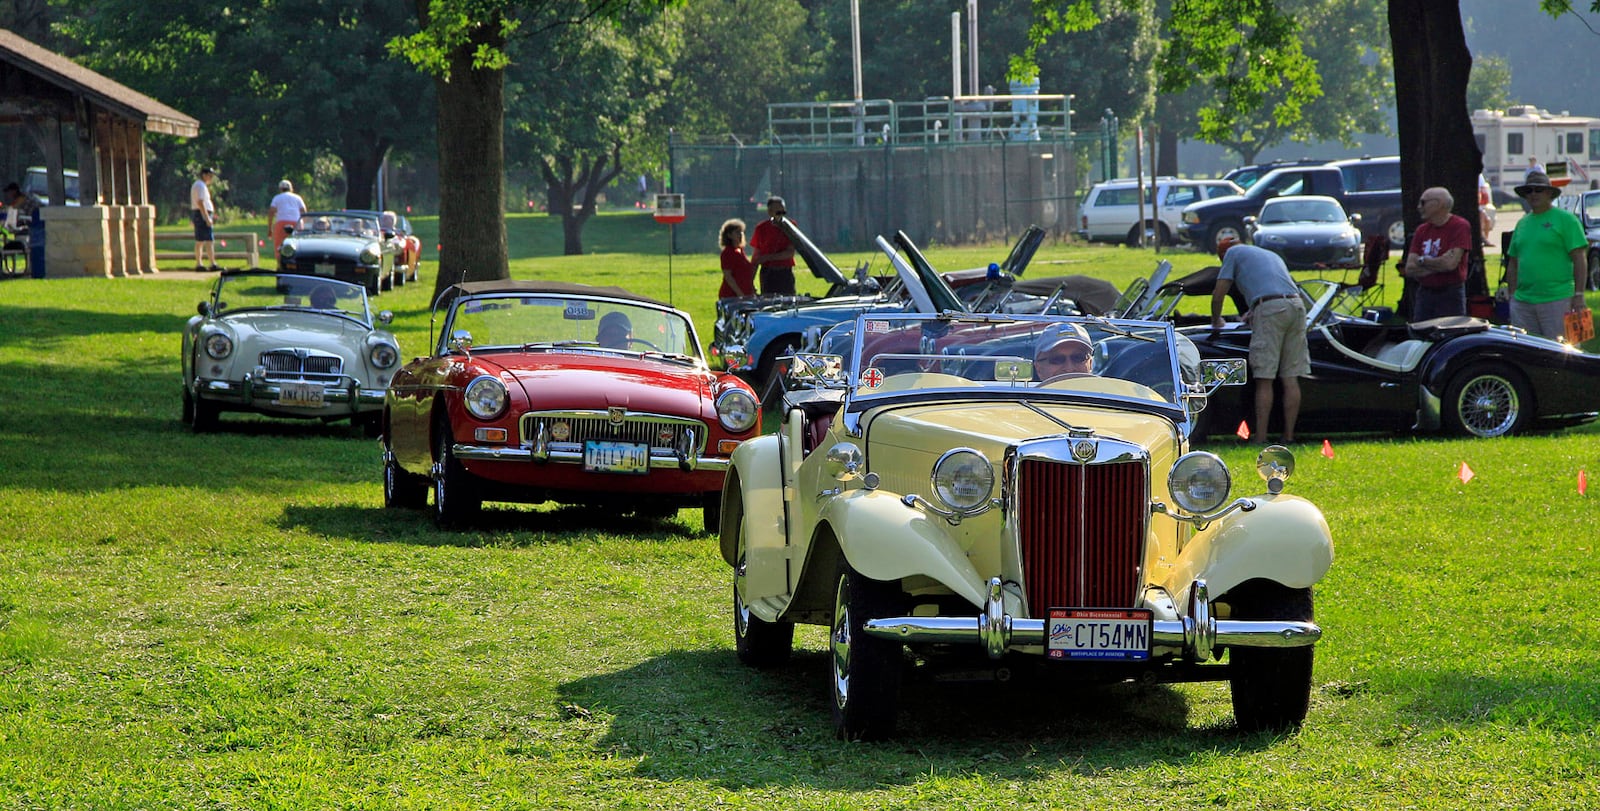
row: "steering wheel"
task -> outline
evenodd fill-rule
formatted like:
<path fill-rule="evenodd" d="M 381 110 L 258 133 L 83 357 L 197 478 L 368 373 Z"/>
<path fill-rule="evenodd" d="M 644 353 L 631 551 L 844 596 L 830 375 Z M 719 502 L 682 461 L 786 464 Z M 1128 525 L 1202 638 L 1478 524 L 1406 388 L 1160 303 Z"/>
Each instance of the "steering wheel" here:
<path fill-rule="evenodd" d="M 1053 383 L 1078 378 L 1094 377 L 1093 373 L 1073 372 L 1068 372 L 1053 376 L 1040 382 L 1039 387 L 1047 386 Z"/>
<path fill-rule="evenodd" d="M 661 351 L 656 345 L 644 339 L 633 337 L 626 338 L 626 345 L 630 346 L 634 344 L 641 344 L 653 351 Z"/>

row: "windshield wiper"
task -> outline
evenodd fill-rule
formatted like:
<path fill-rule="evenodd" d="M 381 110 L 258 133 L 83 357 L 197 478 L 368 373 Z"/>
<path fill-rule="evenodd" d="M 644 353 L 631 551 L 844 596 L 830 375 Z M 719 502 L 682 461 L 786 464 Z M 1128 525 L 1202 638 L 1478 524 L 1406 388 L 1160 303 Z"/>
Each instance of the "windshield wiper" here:
<path fill-rule="evenodd" d="M 1101 316 L 1086 316 L 1093 322 L 1107 332 L 1123 337 L 1127 337 L 1147 342 L 1157 342 L 1161 339 L 1142 333 L 1136 333 L 1113 323 L 1109 320 Z"/>
<path fill-rule="evenodd" d="M 591 340 L 575 340 L 547 341 L 530 342 L 522 345 L 524 351 L 535 349 L 558 348 L 564 348 L 578 346 L 598 346 L 598 342 Z"/>

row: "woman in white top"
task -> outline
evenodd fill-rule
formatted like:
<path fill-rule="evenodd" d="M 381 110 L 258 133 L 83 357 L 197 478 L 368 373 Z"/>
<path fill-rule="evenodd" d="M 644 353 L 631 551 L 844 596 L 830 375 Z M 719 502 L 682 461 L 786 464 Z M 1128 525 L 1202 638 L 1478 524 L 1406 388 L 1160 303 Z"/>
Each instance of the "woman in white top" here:
<path fill-rule="evenodd" d="M 291 181 L 284 179 L 279 184 L 280 193 L 273 198 L 269 205 L 269 218 L 272 222 L 271 233 L 274 244 L 275 259 L 283 242 L 289 233 L 288 229 L 296 225 L 306 209 L 305 201 L 294 192 Z"/>

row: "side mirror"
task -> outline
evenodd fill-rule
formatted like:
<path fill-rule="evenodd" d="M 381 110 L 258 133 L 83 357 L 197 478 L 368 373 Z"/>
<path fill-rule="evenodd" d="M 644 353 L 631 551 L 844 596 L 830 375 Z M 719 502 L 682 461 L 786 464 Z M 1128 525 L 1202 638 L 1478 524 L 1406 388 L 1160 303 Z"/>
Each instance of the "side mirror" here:
<path fill-rule="evenodd" d="M 1208 393 L 1221 386 L 1230 386 L 1243 385 L 1248 381 L 1247 360 L 1243 358 L 1202 360 L 1199 367 L 1200 383 Z"/>
<path fill-rule="evenodd" d="M 199 315 L 209 317 L 211 313 L 210 303 L 206 301 L 202 301 L 198 303 L 197 311 Z"/>
<path fill-rule="evenodd" d="M 382 310 L 377 316 L 377 320 L 379 324 L 386 326 L 392 322 L 394 315 L 391 310 Z"/>
<path fill-rule="evenodd" d="M 795 354 L 792 362 L 789 367 L 789 377 L 792 381 L 817 385 L 843 385 L 848 382 L 843 367 L 843 357 L 836 355 L 800 352 Z"/>
<path fill-rule="evenodd" d="M 469 331 L 463 330 L 455 330 L 452 333 L 447 346 L 452 350 L 465 353 L 472 347 L 472 337 Z"/>
<path fill-rule="evenodd" d="M 1351 213 L 1348 218 L 1349 222 L 1353 225 L 1358 224 L 1362 221 L 1362 215 L 1359 213 Z"/>
<path fill-rule="evenodd" d="M 384 230 L 382 233 L 384 240 L 393 240 L 397 234 L 393 230 Z"/>
<path fill-rule="evenodd" d="M 1258 221 L 1258 217 L 1254 215 L 1248 215 L 1243 218 L 1242 222 L 1248 226 L 1254 226 Z"/>

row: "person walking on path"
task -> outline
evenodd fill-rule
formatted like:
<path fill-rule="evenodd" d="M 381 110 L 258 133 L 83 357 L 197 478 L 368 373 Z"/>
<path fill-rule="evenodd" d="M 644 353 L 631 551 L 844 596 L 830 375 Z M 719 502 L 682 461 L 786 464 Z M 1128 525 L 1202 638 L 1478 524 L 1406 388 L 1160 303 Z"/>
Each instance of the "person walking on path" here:
<path fill-rule="evenodd" d="M 794 246 L 776 223 L 786 217 L 786 206 L 782 197 L 772 196 L 765 202 L 769 219 L 758 224 L 751 235 L 750 244 L 754 254 L 751 258 L 752 263 L 759 267 L 760 291 L 762 295 L 796 295 L 796 282 L 794 272 Z"/>
<path fill-rule="evenodd" d="M 216 262 L 213 228 L 215 220 L 215 209 L 208 185 L 216 176 L 216 170 L 207 166 L 201 170 L 199 179 L 191 186 L 191 220 L 194 226 L 196 271 L 221 271 Z"/>
<path fill-rule="evenodd" d="M 1561 339 L 1565 334 L 1565 314 L 1586 309 L 1583 293 L 1587 274 L 1587 240 L 1584 229 L 1575 215 L 1552 205 L 1559 192 L 1544 173 L 1530 172 L 1524 184 L 1514 190 L 1531 208 L 1516 224 L 1510 245 L 1506 247 L 1506 283 L 1511 296 L 1510 317 L 1512 325 L 1551 339 Z"/>
<path fill-rule="evenodd" d="M 294 190 L 290 179 L 280 180 L 279 192 L 269 203 L 269 219 L 272 223 L 271 234 L 274 244 L 274 257 L 278 257 L 281 246 L 290 229 L 298 226 L 299 220 L 306 210 L 306 203 Z"/>
<path fill-rule="evenodd" d="M 1280 255 L 1255 246 L 1243 245 L 1228 236 L 1219 242 L 1218 253 L 1223 262 L 1214 289 L 1211 309 L 1213 330 L 1223 328 L 1222 307 L 1234 285 L 1239 287 L 1249 305 L 1242 318 L 1252 327 L 1248 356 L 1250 375 L 1255 381 L 1255 428 L 1252 436 L 1258 442 L 1266 442 L 1269 420 L 1274 403 L 1274 380 L 1280 380 L 1283 388 L 1283 442 L 1293 442 L 1301 399 L 1298 378 L 1311 374 L 1306 333 L 1306 310 L 1299 290 Z"/>
<path fill-rule="evenodd" d="M 1409 250 L 1404 259 L 1403 275 L 1417 282 L 1411 321 L 1422 321 L 1445 316 L 1464 316 L 1466 312 L 1465 286 L 1468 270 L 1468 255 L 1472 244 L 1471 225 L 1466 219 L 1452 213 L 1453 197 L 1446 188 L 1432 187 L 1424 190 L 1419 199 L 1418 207 L 1422 221 L 1413 235 Z"/>
<path fill-rule="evenodd" d="M 739 219 L 729 219 L 720 228 L 722 282 L 718 294 L 719 299 L 755 296 L 755 266 L 745 254 L 745 222 Z"/>

